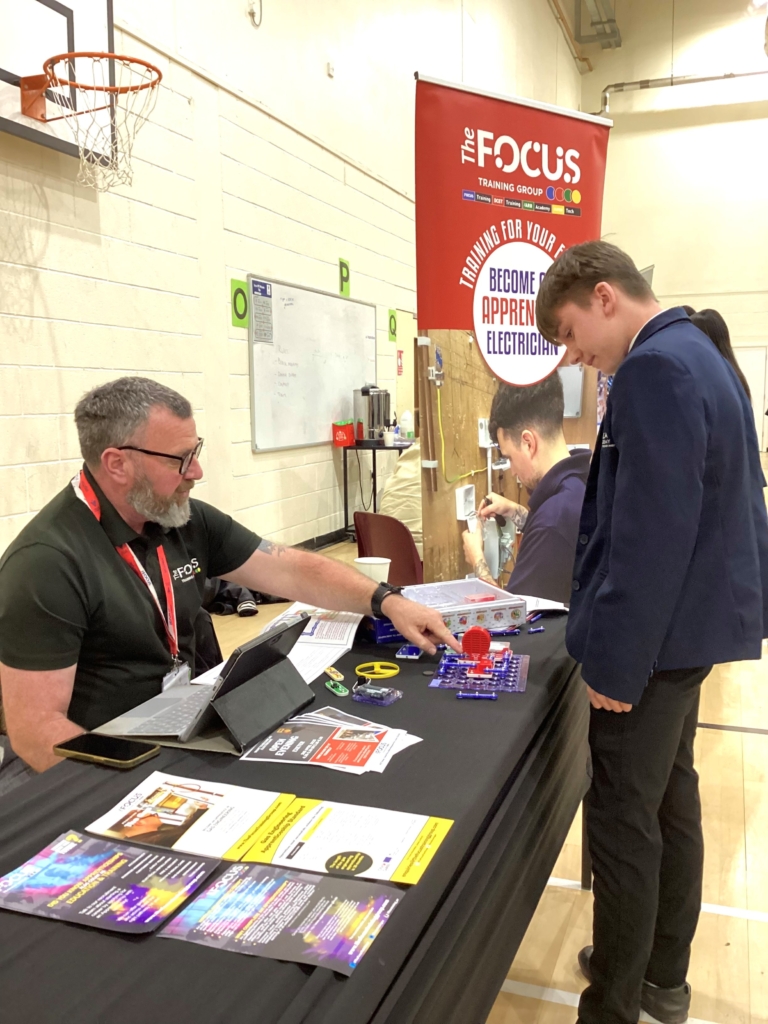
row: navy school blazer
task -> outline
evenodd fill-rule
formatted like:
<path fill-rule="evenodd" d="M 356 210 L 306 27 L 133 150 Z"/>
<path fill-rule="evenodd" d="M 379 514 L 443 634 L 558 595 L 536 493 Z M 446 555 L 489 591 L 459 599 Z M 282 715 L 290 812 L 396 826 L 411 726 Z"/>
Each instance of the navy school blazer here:
<path fill-rule="evenodd" d="M 566 642 L 570 654 L 582 663 L 583 679 L 600 694 L 637 705 L 653 671 L 701 667 L 724 662 L 760 658 L 762 638 L 768 636 L 768 526 L 759 451 L 752 410 L 732 367 L 680 307 L 661 312 L 644 326 L 615 376 L 587 483 L 580 524 Z"/>

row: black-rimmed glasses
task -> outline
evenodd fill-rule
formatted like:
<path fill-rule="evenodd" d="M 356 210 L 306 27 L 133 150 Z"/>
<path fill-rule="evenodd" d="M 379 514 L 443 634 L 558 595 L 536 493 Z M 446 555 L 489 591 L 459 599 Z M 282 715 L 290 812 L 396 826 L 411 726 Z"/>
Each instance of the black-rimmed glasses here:
<path fill-rule="evenodd" d="M 204 439 L 200 438 L 194 449 L 184 455 L 176 455 L 149 450 L 130 445 L 117 446 L 117 450 L 130 450 L 154 456 L 166 458 L 178 461 L 180 464 L 179 472 L 182 476 L 188 471 L 192 461 L 195 458 L 199 458 L 204 444 Z"/>

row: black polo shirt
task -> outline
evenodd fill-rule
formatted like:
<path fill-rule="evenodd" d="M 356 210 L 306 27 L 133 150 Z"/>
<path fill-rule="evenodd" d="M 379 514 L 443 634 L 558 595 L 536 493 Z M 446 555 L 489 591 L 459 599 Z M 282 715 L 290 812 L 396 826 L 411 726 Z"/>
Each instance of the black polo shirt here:
<path fill-rule="evenodd" d="M 117 553 L 116 547 L 128 543 L 151 577 L 165 612 L 165 599 L 157 555 L 158 545 L 162 542 L 173 580 L 181 658 L 194 668 L 194 621 L 200 607 L 206 577 L 225 575 L 242 565 L 257 548 L 261 538 L 206 502 L 191 499 L 191 520 L 182 528 L 165 529 L 151 522 L 138 535 L 117 513 L 86 469 L 87 475 L 101 504 L 102 516 L 99 522 L 69 484 L 37 514 L 0 558 L 0 661 L 14 668 L 35 671 L 60 669 L 78 663 L 68 717 L 86 729 L 94 728 L 159 693 L 163 677 L 173 665 L 164 626 L 147 587 Z"/>

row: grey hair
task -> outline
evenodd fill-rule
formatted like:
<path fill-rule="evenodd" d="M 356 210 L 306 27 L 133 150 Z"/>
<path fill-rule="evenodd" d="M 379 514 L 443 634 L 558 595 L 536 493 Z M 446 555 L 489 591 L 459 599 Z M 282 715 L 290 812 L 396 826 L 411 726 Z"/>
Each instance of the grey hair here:
<path fill-rule="evenodd" d="M 150 379 L 136 376 L 126 376 L 94 388 L 82 397 L 75 408 L 75 419 L 83 459 L 91 467 L 97 466 L 104 450 L 128 443 L 138 429 L 145 424 L 153 407 L 162 406 L 183 420 L 193 416 L 190 402 L 176 391 Z"/>

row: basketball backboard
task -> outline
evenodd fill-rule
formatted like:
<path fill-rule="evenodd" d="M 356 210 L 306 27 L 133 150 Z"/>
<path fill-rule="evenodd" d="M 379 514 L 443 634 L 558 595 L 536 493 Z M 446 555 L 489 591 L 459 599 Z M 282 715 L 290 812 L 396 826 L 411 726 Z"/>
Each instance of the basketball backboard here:
<path fill-rule="evenodd" d="M 21 114 L 19 78 L 42 74 L 45 59 L 58 54 L 79 51 L 114 52 L 112 0 L 68 0 L 64 3 L 53 0 L 0 0 L 0 130 L 55 149 L 75 157 L 80 155 L 70 127 L 64 119 L 45 123 Z M 49 101 L 50 117 L 57 114 L 56 104 Z M 77 96 L 72 92 L 72 103 L 77 104 Z"/>

